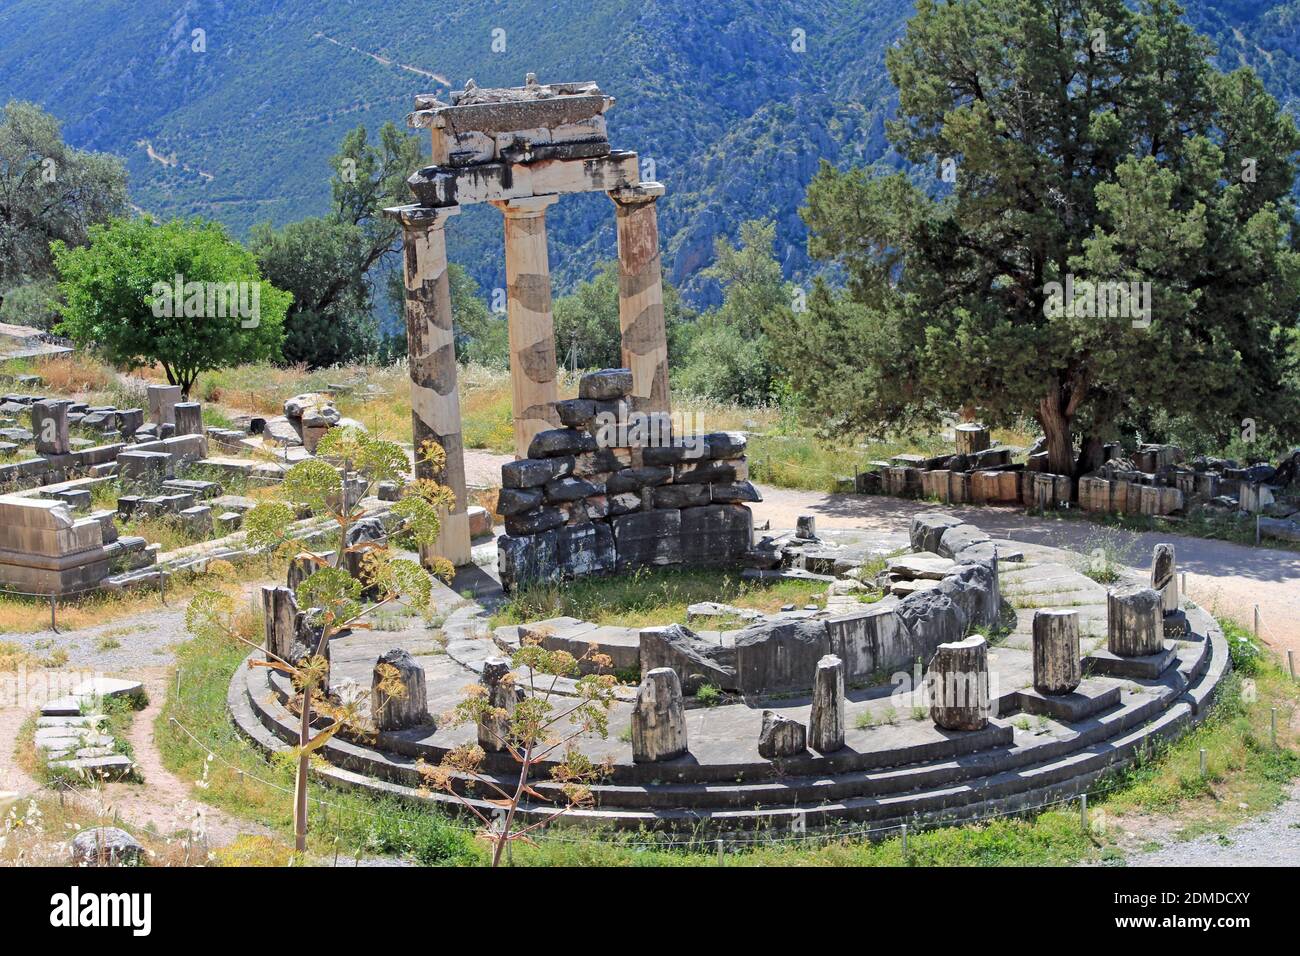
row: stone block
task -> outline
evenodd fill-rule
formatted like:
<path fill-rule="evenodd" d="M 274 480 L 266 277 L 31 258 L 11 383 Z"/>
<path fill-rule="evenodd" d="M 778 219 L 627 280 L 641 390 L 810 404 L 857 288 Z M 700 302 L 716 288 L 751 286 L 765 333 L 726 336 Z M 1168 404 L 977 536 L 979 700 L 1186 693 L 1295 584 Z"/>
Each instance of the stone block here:
<path fill-rule="evenodd" d="M 561 573 L 566 576 L 574 577 L 613 572 L 617 564 L 614 535 L 609 526 L 603 523 L 590 523 L 568 526 L 557 529 L 556 556 Z"/>
<path fill-rule="evenodd" d="M 382 731 L 403 729 L 433 723 L 428 711 L 425 672 L 406 649 L 395 648 L 378 657 L 372 675 L 371 704 L 373 718 L 378 729 Z"/>
<path fill-rule="evenodd" d="M 963 525 L 962 521 L 954 516 L 940 513 L 926 512 L 912 516 L 909 528 L 909 538 L 913 550 L 927 552 L 938 553 L 940 543 L 945 532 L 949 529 Z"/>
<path fill-rule="evenodd" d="M 150 419 L 158 426 L 175 423 L 175 407 L 182 397 L 182 389 L 178 386 L 148 385 L 147 390 L 147 403 Z"/>
<path fill-rule="evenodd" d="M 643 675 L 660 668 L 669 668 L 676 672 L 686 692 L 694 695 L 703 684 L 711 684 L 727 691 L 739 690 L 735 668 L 729 664 L 721 645 L 703 640 L 690 628 L 680 624 L 641 628 L 639 633 L 640 667 Z"/>
<path fill-rule="evenodd" d="M 752 513 L 743 505 L 715 504 L 706 506 L 683 508 L 680 513 L 681 561 L 686 564 L 712 566 L 735 564 L 752 547 L 753 539 Z"/>
<path fill-rule="evenodd" d="M 508 489 L 521 489 L 541 486 L 551 480 L 573 474 L 574 460 L 572 456 L 545 459 L 535 458 L 526 458 L 507 463 L 502 466 L 502 487 Z"/>
<path fill-rule="evenodd" d="M 711 499 L 710 488 L 705 484 L 666 484 L 654 488 L 652 499 L 654 509 L 676 509 L 696 507 L 710 504 Z"/>
<path fill-rule="evenodd" d="M 71 448 L 69 433 L 69 402 L 65 400 L 42 400 L 32 404 L 31 409 L 33 437 L 37 454 L 44 455 L 65 455 L 70 453 Z"/>
<path fill-rule="evenodd" d="M 508 533 L 497 537 L 498 559 L 498 571 L 503 588 L 508 591 L 530 584 L 549 582 L 558 579 L 558 531 L 550 530 L 542 533 L 522 536 L 513 536 Z"/>
<path fill-rule="evenodd" d="M 681 525 L 681 512 L 676 510 L 654 510 L 627 514 L 614 518 L 612 522 L 619 570 L 640 566 L 679 564 L 682 558 Z"/>
<path fill-rule="evenodd" d="M 586 432 L 567 428 L 541 430 L 533 438 L 529 445 L 527 458 L 532 459 L 543 459 L 574 455 L 579 453 L 595 451 L 599 447 L 595 438 Z"/>
<path fill-rule="evenodd" d="M 809 689 L 819 660 L 832 652 L 828 629 L 824 620 L 768 621 L 745 628 L 736 635 L 734 649 L 738 689 L 745 694 L 775 693 Z"/>
<path fill-rule="evenodd" d="M 770 759 L 778 759 L 800 755 L 806 752 L 806 731 L 803 724 L 789 717 L 770 710 L 763 710 L 758 749 L 760 756 Z"/>
<path fill-rule="evenodd" d="M 618 368 L 620 369 L 605 369 L 587 373 L 579 380 L 579 398 L 598 401 L 607 401 L 625 398 L 631 391 L 634 384 L 631 369 Z"/>

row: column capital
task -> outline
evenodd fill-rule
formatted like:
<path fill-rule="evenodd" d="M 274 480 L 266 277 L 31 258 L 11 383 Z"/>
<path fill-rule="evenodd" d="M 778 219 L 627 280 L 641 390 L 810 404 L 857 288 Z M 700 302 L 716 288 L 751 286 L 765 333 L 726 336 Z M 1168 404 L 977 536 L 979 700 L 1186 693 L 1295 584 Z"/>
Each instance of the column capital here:
<path fill-rule="evenodd" d="M 522 219 L 535 218 L 543 216 L 547 208 L 559 200 L 559 194 L 550 194 L 504 200 L 495 200 L 491 203 L 500 210 L 506 218 L 515 219 Z"/>
<path fill-rule="evenodd" d="M 646 181 L 632 185 L 608 191 L 607 194 L 617 207 L 638 206 L 654 202 L 665 194 L 665 187 L 659 182 Z"/>
<path fill-rule="evenodd" d="M 442 228 L 448 219 L 461 211 L 461 207 L 457 205 L 441 207 L 433 207 L 416 204 L 396 206 L 383 209 L 384 216 L 398 220 L 405 229 L 423 229 Z"/>

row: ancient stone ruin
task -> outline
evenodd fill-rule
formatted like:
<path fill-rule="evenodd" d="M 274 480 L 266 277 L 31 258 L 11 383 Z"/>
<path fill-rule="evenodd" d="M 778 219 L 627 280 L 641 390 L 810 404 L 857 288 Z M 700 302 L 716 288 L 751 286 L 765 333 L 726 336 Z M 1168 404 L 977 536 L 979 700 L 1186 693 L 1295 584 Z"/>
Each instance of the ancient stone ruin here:
<path fill-rule="evenodd" d="M 1275 466 L 1260 462 L 1244 466 L 1235 461 L 1200 456 L 1188 459 L 1178 445 L 1142 444 L 1128 457 L 1118 443 L 1104 446 L 1105 464 L 1080 479 L 1048 472 L 1047 453 L 1038 446 L 1029 448 L 1024 464 L 1011 460 L 1023 450 L 992 444 L 988 429 L 976 423 L 963 423 L 954 430 L 955 453 L 930 456 L 903 453 L 887 461 L 873 461 L 852 480 L 856 492 L 931 498 L 946 504 L 1018 505 L 1042 511 L 1076 506 L 1090 513 L 1163 516 L 1184 514 L 1191 505 L 1260 515 L 1261 536 L 1300 541 L 1300 448 Z"/>
<path fill-rule="evenodd" d="M 623 363 L 632 373 L 626 399 L 639 412 L 666 412 L 669 408 L 667 350 L 655 201 L 664 193 L 661 184 L 641 181 L 637 154 L 610 148 L 604 114 L 615 102 L 593 83 L 539 83 L 530 73 L 523 88 L 480 89 L 471 81 L 447 103 L 432 96 L 418 96 L 409 125 L 431 131 L 433 164 L 416 172 L 408 182 L 418 202 L 386 210 L 403 225 L 407 324 L 415 448 L 432 438 L 446 450 L 446 468 L 436 476 L 427 463 L 417 461 L 417 478 L 437 478 L 455 493 L 457 504 L 432 552 L 461 565 L 470 562 L 463 452 L 445 237 L 445 224 L 465 205 L 490 202 L 503 213 L 516 456 L 528 458 L 535 435 L 561 426 L 557 405 L 557 370 L 545 221 L 546 210 L 567 193 L 604 192 L 613 202 L 617 226 Z"/>

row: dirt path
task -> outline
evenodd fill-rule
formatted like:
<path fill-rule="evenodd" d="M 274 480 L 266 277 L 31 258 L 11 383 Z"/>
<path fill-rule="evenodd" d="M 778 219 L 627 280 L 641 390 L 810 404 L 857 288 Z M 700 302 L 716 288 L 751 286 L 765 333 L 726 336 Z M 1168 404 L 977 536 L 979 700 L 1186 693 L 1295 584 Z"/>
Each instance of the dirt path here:
<path fill-rule="evenodd" d="M 136 714 L 128 736 L 143 783 L 115 783 L 105 786 L 104 799 L 128 822 L 139 827 L 150 827 L 164 835 L 180 832 L 206 832 L 208 844 L 213 847 L 227 845 L 241 833 L 271 833 L 269 829 L 250 821 L 238 819 L 212 806 L 194 799 L 191 781 L 183 780 L 166 769 L 154 739 L 154 725 L 167 694 L 170 669 L 163 667 L 155 667 L 137 676 L 144 681 L 149 700 L 148 706 Z"/>
<path fill-rule="evenodd" d="M 939 510 L 956 515 L 993 535 L 1087 553 L 1109 540 L 1125 550 L 1127 562 L 1138 569 L 1148 567 L 1153 546 L 1167 540 L 1175 544 L 1179 569 L 1187 572 L 1187 587 L 1190 598 L 1215 613 L 1232 617 L 1250 626 L 1256 604 L 1260 607 L 1263 640 L 1279 652 L 1294 650 L 1300 668 L 1300 552 L 1261 548 L 1175 534 L 1123 531 L 1076 519 L 1030 516 L 1016 509 L 992 507 L 944 507 L 933 503 L 880 496 L 832 494 L 759 485 L 764 501 L 752 506 L 757 526 L 767 522 L 772 529 L 793 529 L 798 515 L 814 515 L 820 528 L 850 527 L 896 531 L 907 527 L 914 513 Z M 499 485 L 499 467 L 512 457 L 467 448 L 466 469 L 471 483 Z"/>

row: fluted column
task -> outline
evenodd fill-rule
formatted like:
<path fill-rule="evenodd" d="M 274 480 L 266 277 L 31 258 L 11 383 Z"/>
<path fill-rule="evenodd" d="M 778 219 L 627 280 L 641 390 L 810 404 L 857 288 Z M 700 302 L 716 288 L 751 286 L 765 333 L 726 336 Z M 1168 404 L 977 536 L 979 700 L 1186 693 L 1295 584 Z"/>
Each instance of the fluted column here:
<path fill-rule="evenodd" d="M 456 512 L 443 516 L 441 534 L 434 545 L 421 549 L 422 561 L 438 555 L 459 566 L 471 563 L 471 550 L 452 313 L 444 228 L 447 220 L 460 211 L 458 207 L 437 208 L 406 206 L 385 211 L 403 225 L 405 304 L 412 414 L 412 440 L 416 452 L 415 477 L 437 480 L 455 492 Z M 420 448 L 430 438 L 444 448 L 447 461 L 441 474 L 419 459 Z"/>
<path fill-rule="evenodd" d="M 615 204 L 619 266 L 619 306 L 623 366 L 631 369 L 633 374 L 632 398 L 637 411 L 669 412 L 668 357 L 658 229 L 655 202 L 665 191 L 660 183 L 644 182 L 634 186 L 611 191 L 609 195 Z"/>
<path fill-rule="evenodd" d="M 530 442 L 537 432 L 560 426 L 554 404 L 557 398 L 557 369 L 544 210 L 559 198 L 551 195 L 493 202 L 505 217 L 505 243 L 509 341 L 512 379 L 515 452 L 518 458 L 526 458 Z"/>

